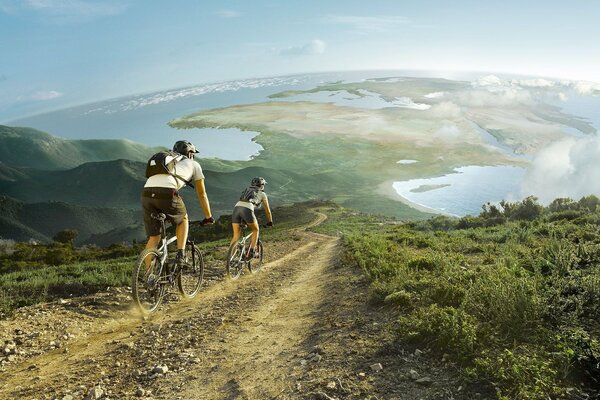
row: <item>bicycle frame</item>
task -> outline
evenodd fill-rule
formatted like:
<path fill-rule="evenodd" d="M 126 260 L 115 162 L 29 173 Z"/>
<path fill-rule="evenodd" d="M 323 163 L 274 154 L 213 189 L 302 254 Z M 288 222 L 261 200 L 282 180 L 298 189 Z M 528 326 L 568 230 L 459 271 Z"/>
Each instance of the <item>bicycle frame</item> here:
<path fill-rule="evenodd" d="M 165 238 L 161 238 L 161 244 L 159 248 L 157 248 L 158 253 L 162 255 L 160 260 L 162 265 L 163 264 L 164 265 L 168 256 L 167 246 L 171 244 L 177 240 L 177 239 L 176 235 L 168 239 Z"/>

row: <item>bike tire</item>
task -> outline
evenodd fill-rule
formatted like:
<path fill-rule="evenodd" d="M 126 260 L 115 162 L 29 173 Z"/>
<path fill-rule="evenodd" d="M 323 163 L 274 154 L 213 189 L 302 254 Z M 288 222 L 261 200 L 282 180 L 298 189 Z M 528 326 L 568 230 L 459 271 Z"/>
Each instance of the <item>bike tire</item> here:
<path fill-rule="evenodd" d="M 260 239 L 259 239 L 257 243 L 257 247 L 259 254 L 258 258 L 254 258 L 248 261 L 248 268 L 251 273 L 254 274 L 260 271 L 261 268 L 263 263 L 263 245 Z"/>
<path fill-rule="evenodd" d="M 227 255 L 226 262 L 226 267 L 228 276 L 233 280 L 237 279 L 241 274 L 245 261 L 243 261 L 243 256 L 245 249 L 239 242 L 237 242 L 230 245 Z"/>
<path fill-rule="evenodd" d="M 180 294 L 186 299 L 190 299 L 196 296 L 200 290 L 203 282 L 204 274 L 204 262 L 202 252 L 197 248 L 188 245 L 186 251 L 187 253 L 188 263 L 179 265 L 179 272 L 177 275 L 177 283 Z M 193 248 L 195 253 L 193 257 L 191 253 Z"/>
<path fill-rule="evenodd" d="M 132 282 L 132 296 L 135 304 L 143 314 L 148 314 L 154 312 L 158 307 L 162 301 L 166 288 L 161 282 L 163 271 L 163 266 L 160 260 L 160 256 L 156 249 L 146 249 L 140 253 L 133 271 Z M 150 266 L 150 270 L 147 270 L 146 261 L 147 257 L 151 257 Z"/>

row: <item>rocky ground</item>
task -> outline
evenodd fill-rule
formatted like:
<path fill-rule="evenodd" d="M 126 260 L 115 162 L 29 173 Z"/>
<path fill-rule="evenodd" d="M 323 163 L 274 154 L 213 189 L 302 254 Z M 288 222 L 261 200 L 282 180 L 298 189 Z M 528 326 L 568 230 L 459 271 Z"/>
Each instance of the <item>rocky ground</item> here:
<path fill-rule="evenodd" d="M 469 399 L 483 396 L 463 388 L 458 374 L 452 365 L 422 349 L 402 348 L 395 339 L 393 313 L 369 305 L 366 301 L 367 283 L 359 270 L 340 261 L 340 244 L 336 238 L 298 230 L 290 235 L 290 241 L 266 243 L 266 264 L 257 275 L 244 274 L 237 282 L 224 279 L 224 265 L 209 265 L 209 277 L 203 291 L 192 301 L 182 301 L 173 293 L 155 314 L 145 319 L 133 308 L 128 288 L 113 288 L 104 293 L 21 309 L 12 319 L 0 322 L 0 399 L 362 399 Z M 322 221 L 322 214 L 314 223 Z"/>

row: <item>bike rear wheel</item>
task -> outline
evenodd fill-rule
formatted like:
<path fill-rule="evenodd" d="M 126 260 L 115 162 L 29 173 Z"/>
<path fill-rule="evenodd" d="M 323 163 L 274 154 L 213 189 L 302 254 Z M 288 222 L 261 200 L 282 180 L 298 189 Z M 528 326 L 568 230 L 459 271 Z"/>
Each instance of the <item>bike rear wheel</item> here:
<path fill-rule="evenodd" d="M 240 277 L 245 261 L 243 260 L 245 249 L 239 242 L 234 242 L 229 248 L 226 261 L 227 263 L 226 267 L 229 277 L 234 280 Z"/>
<path fill-rule="evenodd" d="M 188 245 L 186 250 L 188 262 L 183 264 L 179 265 L 179 272 L 177 276 L 177 282 L 179 291 L 184 298 L 189 299 L 195 297 L 200 290 L 203 281 L 204 271 L 204 260 L 201 251 L 197 248 Z"/>
<path fill-rule="evenodd" d="M 259 238 L 257 245 L 258 256 L 248 261 L 248 268 L 252 274 L 257 273 L 261 269 L 263 261 L 263 245 L 260 239 Z"/>
<path fill-rule="evenodd" d="M 160 260 L 160 256 L 156 249 L 145 249 L 138 258 L 137 263 L 133 271 L 132 282 L 132 296 L 135 303 L 142 313 L 147 314 L 156 310 L 162 301 L 165 291 L 165 287 L 161 282 L 161 276 L 163 272 L 163 266 Z"/>

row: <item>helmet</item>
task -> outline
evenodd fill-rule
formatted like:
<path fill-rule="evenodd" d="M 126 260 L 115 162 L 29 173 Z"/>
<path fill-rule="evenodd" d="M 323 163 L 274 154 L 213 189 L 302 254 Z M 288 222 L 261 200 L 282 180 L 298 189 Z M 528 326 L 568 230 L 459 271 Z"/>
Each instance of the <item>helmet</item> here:
<path fill-rule="evenodd" d="M 265 187 L 263 186 L 267 183 L 265 179 L 261 177 L 254 177 L 251 182 L 251 186 L 258 187 Z"/>
<path fill-rule="evenodd" d="M 191 152 L 194 153 L 199 153 L 199 152 L 194 145 L 190 142 L 186 140 L 180 140 L 175 143 L 173 147 L 173 151 L 186 156 Z"/>

